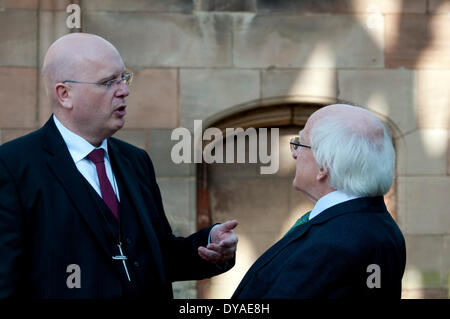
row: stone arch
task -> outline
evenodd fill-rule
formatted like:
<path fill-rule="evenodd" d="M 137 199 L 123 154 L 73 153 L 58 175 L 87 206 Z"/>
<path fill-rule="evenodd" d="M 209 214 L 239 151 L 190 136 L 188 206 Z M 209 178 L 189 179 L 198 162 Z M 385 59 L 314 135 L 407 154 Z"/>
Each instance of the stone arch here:
<path fill-rule="evenodd" d="M 308 118 L 313 112 L 329 103 L 309 103 L 293 102 L 289 99 L 272 99 L 268 102 L 254 101 L 242 105 L 238 105 L 216 114 L 203 121 L 203 131 L 211 127 L 216 127 L 224 132 L 227 127 L 234 128 L 241 128 L 245 129 L 251 127 L 257 128 L 264 127 L 286 126 L 291 125 L 304 126 Z M 209 197 L 207 184 L 206 163 L 202 162 L 197 165 L 197 228 L 200 229 L 211 224 L 209 205 Z M 330 103 L 333 103 L 331 99 Z"/>
<path fill-rule="evenodd" d="M 258 114 L 257 118 L 249 121 L 249 124 L 257 124 L 261 123 L 265 125 L 277 125 L 278 122 L 285 126 L 287 121 L 303 123 L 305 115 L 310 116 L 308 112 L 330 104 L 337 103 L 337 98 L 325 97 L 293 96 L 287 96 L 285 97 L 274 97 L 254 100 L 227 108 L 203 120 L 204 128 L 213 127 L 218 127 L 218 124 L 224 123 L 228 124 L 243 123 L 245 124 L 245 120 L 249 120 L 251 116 Z M 247 116 L 244 120 L 232 122 L 231 119 L 236 119 L 243 115 Z M 269 118 L 274 116 L 274 122 Z M 293 111 L 286 111 L 289 107 Z"/>

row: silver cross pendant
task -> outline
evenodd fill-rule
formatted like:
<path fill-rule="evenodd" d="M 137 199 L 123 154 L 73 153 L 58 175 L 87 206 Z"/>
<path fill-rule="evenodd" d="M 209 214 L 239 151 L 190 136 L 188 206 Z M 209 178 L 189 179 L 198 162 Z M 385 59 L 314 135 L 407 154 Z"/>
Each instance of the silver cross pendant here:
<path fill-rule="evenodd" d="M 122 247 L 122 243 L 120 241 L 119 244 L 117 244 L 120 254 L 121 255 L 113 256 L 112 258 L 113 260 L 117 260 L 122 261 L 123 265 L 129 281 L 131 282 L 131 281 L 127 267 L 126 262 L 126 261 L 128 258 L 123 253 Z"/>

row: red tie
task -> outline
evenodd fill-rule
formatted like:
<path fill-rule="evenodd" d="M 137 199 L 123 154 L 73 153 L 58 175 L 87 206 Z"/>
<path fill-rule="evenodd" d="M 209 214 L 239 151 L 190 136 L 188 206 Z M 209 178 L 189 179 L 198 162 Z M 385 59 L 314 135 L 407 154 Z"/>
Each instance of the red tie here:
<path fill-rule="evenodd" d="M 106 204 L 110 209 L 116 218 L 117 219 L 119 218 L 119 214 L 118 203 L 117 198 L 114 192 L 110 182 L 107 176 L 104 161 L 104 149 L 95 149 L 86 157 L 90 160 L 96 165 L 97 174 L 99 179 L 102 198 Z"/>

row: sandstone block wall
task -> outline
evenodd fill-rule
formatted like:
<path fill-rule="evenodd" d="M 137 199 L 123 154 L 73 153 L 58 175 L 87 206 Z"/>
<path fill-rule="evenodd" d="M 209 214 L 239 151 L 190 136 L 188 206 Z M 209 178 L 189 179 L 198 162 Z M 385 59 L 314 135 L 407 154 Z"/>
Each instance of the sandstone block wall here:
<path fill-rule="evenodd" d="M 129 110 L 126 127 L 117 136 L 147 150 L 154 161 L 167 213 L 175 231 L 181 235 L 187 235 L 196 229 L 196 170 L 194 164 L 175 165 L 171 160 L 170 151 L 175 142 L 170 140 L 171 130 L 180 126 L 192 129 L 194 119 L 210 120 L 251 107 L 291 103 L 326 103 L 337 98 L 361 104 L 372 110 L 392 126 L 398 154 L 396 201 L 398 222 L 407 239 L 408 261 L 404 282 L 404 297 L 448 297 L 450 284 L 450 136 L 450 94 L 448 88 L 450 77 L 450 3 L 444 0 L 371 0 L 281 1 L 259 0 L 244 1 L 224 0 L 97 0 L 93 1 L 43 0 L 0 0 L 0 138 L 2 143 L 27 133 L 41 126 L 51 114 L 51 107 L 45 95 L 39 71 L 47 48 L 59 36 L 74 31 L 66 27 L 66 7 L 71 2 L 81 6 L 81 31 L 98 34 L 108 39 L 120 50 L 126 64 L 136 75 L 128 100 Z M 175 285 L 177 297 L 196 297 L 195 281 Z"/>

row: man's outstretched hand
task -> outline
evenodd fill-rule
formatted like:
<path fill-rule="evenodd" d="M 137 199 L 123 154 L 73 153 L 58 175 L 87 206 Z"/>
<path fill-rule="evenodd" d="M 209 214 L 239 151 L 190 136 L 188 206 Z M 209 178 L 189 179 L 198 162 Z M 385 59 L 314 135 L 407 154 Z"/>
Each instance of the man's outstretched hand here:
<path fill-rule="evenodd" d="M 232 220 L 221 224 L 214 227 L 211 234 L 210 240 L 210 244 L 206 247 L 198 247 L 198 253 L 201 258 L 215 264 L 222 264 L 234 258 L 236 250 L 238 239 L 236 235 L 233 230 L 238 224 L 237 220 Z"/>

